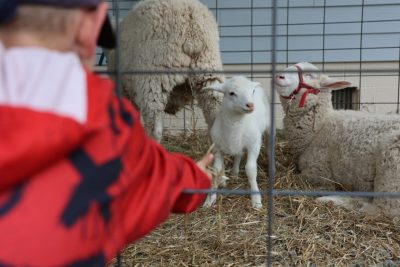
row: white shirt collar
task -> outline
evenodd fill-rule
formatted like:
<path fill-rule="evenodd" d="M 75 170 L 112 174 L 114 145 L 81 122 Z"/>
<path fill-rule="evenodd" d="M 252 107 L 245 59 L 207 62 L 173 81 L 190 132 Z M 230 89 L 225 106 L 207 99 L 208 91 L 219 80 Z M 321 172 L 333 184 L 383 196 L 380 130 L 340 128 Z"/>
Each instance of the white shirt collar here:
<path fill-rule="evenodd" d="M 87 118 L 87 94 L 86 75 L 84 70 L 77 55 L 71 52 L 63 53 L 46 49 L 33 47 L 18 47 L 7 49 L 6 50 L 0 41 L 0 105 L 6 105 L 16 107 L 23 107 L 35 110 L 41 112 L 48 112 L 71 118 L 81 123 L 85 123 Z"/>

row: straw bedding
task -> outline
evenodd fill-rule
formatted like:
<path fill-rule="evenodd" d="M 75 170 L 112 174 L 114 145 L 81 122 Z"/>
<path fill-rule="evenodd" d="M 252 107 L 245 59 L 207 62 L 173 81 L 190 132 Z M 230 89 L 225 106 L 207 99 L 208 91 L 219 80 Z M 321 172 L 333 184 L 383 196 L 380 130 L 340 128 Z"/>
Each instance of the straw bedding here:
<path fill-rule="evenodd" d="M 381 216 L 377 217 L 366 216 L 362 214 L 337 208 L 329 204 L 317 204 L 311 197 L 275 197 L 273 204 L 273 266 L 377 266 L 381 267 L 400 266 L 400 228 L 398 219 L 391 220 Z M 122 266 L 264 266 L 266 260 L 267 210 L 257 211 L 251 208 L 249 196 L 219 196 L 218 203 L 214 208 L 201 209 L 190 215 L 172 215 L 169 220 L 145 238 L 127 247 L 122 253 Z M 276 172 L 275 189 L 286 189 L 312 190 L 311 186 L 301 181 L 294 171 L 294 166 L 289 159 L 285 157 L 285 142 L 278 134 L 276 150 Z M 177 136 L 165 135 L 164 146 L 171 151 L 182 152 L 198 160 L 206 152 L 211 144 L 205 132 L 195 132 L 194 134 Z M 259 185 L 264 191 L 267 187 L 267 149 L 264 145 L 259 160 Z M 241 171 L 240 178 L 232 178 L 228 183 L 228 189 L 248 189 L 247 177 Z"/>

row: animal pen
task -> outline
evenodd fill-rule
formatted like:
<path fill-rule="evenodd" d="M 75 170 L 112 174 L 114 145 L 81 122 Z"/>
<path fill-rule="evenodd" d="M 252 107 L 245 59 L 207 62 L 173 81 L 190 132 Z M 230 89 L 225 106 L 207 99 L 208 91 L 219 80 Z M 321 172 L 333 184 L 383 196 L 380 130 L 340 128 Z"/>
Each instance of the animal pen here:
<path fill-rule="evenodd" d="M 400 266 L 400 218 L 391 219 L 371 216 L 335 207 L 329 204 L 321 205 L 312 200 L 318 196 L 341 195 L 360 197 L 400 197 L 400 193 L 374 192 L 350 192 L 338 184 L 333 191 L 320 191 L 300 179 L 296 172 L 296 167 L 284 153 L 286 144 L 281 134 L 283 113 L 272 80 L 276 73 L 293 64 L 304 61 L 313 62 L 325 73 L 352 82 L 352 86 L 334 93 L 332 100 L 335 108 L 361 110 L 380 113 L 400 113 L 400 0 L 201 0 L 213 13 L 218 23 L 224 73 L 228 76 L 240 74 L 262 83 L 273 102 L 271 113 L 273 129 L 265 143 L 258 161 L 259 175 L 258 179 L 266 209 L 258 211 L 251 208 L 247 200 L 248 195 L 256 193 L 245 189 L 247 184 L 243 175 L 230 181 L 225 189 L 200 191 L 204 193 L 216 192 L 219 196 L 216 208 L 202 209 L 189 216 L 173 215 L 170 220 L 141 241 L 126 248 L 113 264 L 124 266 Z M 166 117 L 164 121 L 167 132 L 162 143 L 168 150 L 182 152 L 196 159 L 206 152 L 210 143 L 203 120 L 194 103 L 175 116 Z M 110 13 L 116 21 L 121 20 L 138 1 L 110 0 Z M 120 80 L 123 75 L 162 75 L 162 71 L 148 70 L 139 72 L 116 67 L 115 76 L 118 93 L 122 94 Z M 98 58 L 99 72 L 107 62 L 99 52 Z M 187 188 L 187 194 L 200 192 Z M 120 60 L 116 49 L 116 66 Z"/>

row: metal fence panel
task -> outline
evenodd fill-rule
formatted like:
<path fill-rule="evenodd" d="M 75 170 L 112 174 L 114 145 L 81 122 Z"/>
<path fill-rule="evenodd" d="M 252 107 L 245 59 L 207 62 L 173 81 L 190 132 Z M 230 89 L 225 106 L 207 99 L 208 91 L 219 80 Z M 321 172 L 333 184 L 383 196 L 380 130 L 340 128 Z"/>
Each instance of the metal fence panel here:
<path fill-rule="evenodd" d="M 242 73 L 254 78 L 261 77 L 271 80 L 279 67 L 300 61 L 311 61 L 319 63 L 326 70 L 334 76 L 352 77 L 357 83 L 358 92 L 355 96 L 354 87 L 340 94 L 335 94 L 333 100 L 338 108 L 362 109 L 362 105 L 390 105 L 399 114 L 400 84 L 399 78 L 400 68 L 400 1 L 356 0 L 313 0 L 271 0 L 267 1 L 255 0 L 202 0 L 214 13 L 219 23 L 221 39 L 221 53 L 225 66 L 239 64 L 239 69 L 234 72 L 227 72 L 227 75 Z M 273 196 L 319 196 L 336 195 L 372 197 L 400 197 L 400 193 L 360 192 L 343 192 L 275 190 L 273 186 L 275 174 L 275 128 L 276 102 L 271 108 L 272 126 L 268 147 L 269 163 L 269 173 L 268 189 L 260 192 L 268 197 L 268 229 L 266 239 L 267 254 L 266 259 L 268 267 L 272 265 Z M 374 101 L 370 103 L 362 101 L 364 78 L 381 76 L 395 77 L 397 82 L 392 101 Z M 123 18 L 137 1 L 121 1 L 115 0 L 111 2 L 110 14 L 116 18 Z M 260 193 L 243 190 L 187 190 L 186 193 L 194 193 L 198 192 L 237 195 Z M 390 67 L 364 68 L 370 61 L 379 62 L 395 62 Z M 331 63 L 341 63 L 352 62 L 353 68 L 347 70 L 341 66 L 333 65 L 327 70 Z M 270 82 L 270 97 L 275 101 L 275 85 Z M 118 85 L 121 75 L 126 75 L 124 70 L 118 69 L 116 78 Z"/>

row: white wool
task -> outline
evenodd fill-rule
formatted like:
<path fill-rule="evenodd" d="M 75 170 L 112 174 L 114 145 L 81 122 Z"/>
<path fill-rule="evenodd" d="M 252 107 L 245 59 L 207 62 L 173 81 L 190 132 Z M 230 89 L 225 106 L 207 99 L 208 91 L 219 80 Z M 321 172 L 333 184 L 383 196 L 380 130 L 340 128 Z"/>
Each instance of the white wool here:
<path fill-rule="evenodd" d="M 268 99 L 259 83 L 253 82 L 242 76 L 237 76 L 229 79 L 224 84 L 214 84 L 207 88 L 222 92 L 224 96 L 220 110 L 216 117 L 210 133 L 211 137 L 216 149 L 214 165 L 215 169 L 223 172 L 224 168 L 223 159 L 224 154 L 235 156 L 235 162 L 233 168 L 233 174 L 237 175 L 239 171 L 240 158 L 246 150 L 247 156 L 246 171 L 252 191 L 259 191 L 256 179 L 257 175 L 257 160 L 261 146 L 263 133 L 270 128 L 270 104 Z M 254 193 L 251 197 L 253 207 L 258 208 L 262 207 L 261 200 L 261 196 Z M 210 195 L 204 205 L 209 206 L 213 204 L 215 200 L 216 195 Z M 249 107 L 245 105 L 254 105 L 254 110 L 249 113 Z"/>
<path fill-rule="evenodd" d="M 297 87 L 299 83 L 299 77 L 297 72 L 285 72 L 276 76 L 275 80 L 285 114 L 284 121 L 284 129 L 289 151 L 296 161 L 299 170 L 305 179 L 317 185 L 328 186 L 334 184 L 340 184 L 355 191 L 400 192 L 400 116 L 376 114 L 358 111 L 333 110 L 331 100 L 331 90 L 341 89 L 351 85 L 347 82 L 333 79 L 323 73 L 315 72 L 317 68 L 311 64 L 306 62 L 296 64 L 302 68 L 304 82 L 321 91 L 316 95 L 311 93 L 307 95 L 304 107 L 300 107 L 299 102 L 306 89 L 302 89 L 291 99 L 287 99 L 282 96 L 289 96 Z M 374 198 L 371 203 L 365 199 L 353 199 L 337 197 L 332 198 L 324 197 L 317 200 L 323 202 L 330 201 L 337 205 L 352 209 L 356 208 L 361 211 L 373 212 L 379 210 L 389 216 L 400 216 L 400 198 Z M 297 70 L 293 65 L 284 71 L 290 71 Z"/>
<path fill-rule="evenodd" d="M 220 55 L 218 26 L 213 15 L 207 7 L 198 0 L 145 0 L 139 2 L 127 15 L 120 24 L 120 59 L 119 66 L 123 72 L 144 71 L 142 72 L 166 71 L 171 73 L 163 74 L 122 75 L 122 85 L 124 93 L 140 110 L 146 130 L 152 136 L 160 142 L 162 136 L 164 113 L 175 114 L 195 99 L 202 110 L 207 124 L 211 126 L 221 101 L 221 97 L 211 91 L 203 91 L 202 88 L 216 81 L 223 81 L 225 76 L 210 72 L 214 70 L 221 71 L 222 67 Z M 109 71 L 115 71 L 114 51 L 110 51 L 107 56 Z M 203 71 L 208 73 L 189 74 L 184 71 Z M 174 74 L 174 70 L 180 72 Z"/>

